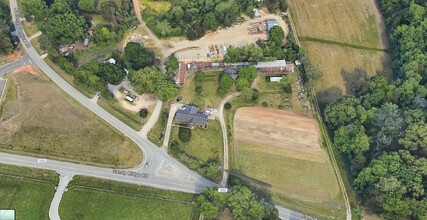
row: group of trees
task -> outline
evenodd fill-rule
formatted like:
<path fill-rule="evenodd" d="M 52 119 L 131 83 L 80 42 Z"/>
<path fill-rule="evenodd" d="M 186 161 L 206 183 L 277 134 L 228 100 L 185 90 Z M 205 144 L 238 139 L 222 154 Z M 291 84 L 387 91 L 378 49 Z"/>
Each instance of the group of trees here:
<path fill-rule="evenodd" d="M 241 219 L 268 219 L 273 220 L 278 219 L 278 210 L 271 204 L 266 204 L 263 199 L 258 198 L 258 196 L 247 187 L 240 184 L 236 184 L 231 187 L 229 192 L 225 193 L 218 192 L 216 188 L 207 188 L 196 198 L 197 205 L 206 219 L 215 219 L 225 208 L 229 208 L 234 218 L 238 220 Z"/>
<path fill-rule="evenodd" d="M 242 12 L 253 17 L 253 10 L 256 6 L 256 1 L 248 0 L 209 0 L 205 1 L 193 0 L 189 0 L 185 1 L 172 1 L 172 7 L 166 12 L 157 13 L 154 9 L 148 8 L 143 11 L 143 17 L 146 21 L 149 27 L 160 37 L 177 36 L 184 35 L 191 40 L 202 37 L 207 30 L 214 30 L 219 27 L 228 27 L 237 21 Z"/>
<path fill-rule="evenodd" d="M 52 48 L 55 49 L 58 45 L 65 44 L 83 40 L 86 29 L 92 25 L 88 20 L 89 17 L 84 18 L 82 12 L 97 14 L 101 14 L 103 18 L 112 24 L 104 25 L 97 25 L 94 29 L 94 41 L 99 46 L 105 46 L 122 38 L 125 30 L 136 23 L 136 18 L 132 14 L 132 5 L 130 0 L 124 0 L 120 6 L 116 5 L 115 1 L 102 1 L 99 12 L 97 7 L 98 1 L 94 0 L 81 0 L 77 1 L 61 0 L 50 1 L 40 0 L 29 0 L 22 3 L 26 19 L 30 21 L 34 20 L 37 24 L 39 28 L 44 34 L 40 41 L 41 45 L 46 49 Z"/>
<path fill-rule="evenodd" d="M 177 94 L 177 89 L 175 84 L 166 75 L 161 73 L 159 69 L 155 66 L 149 66 L 144 68 L 137 71 L 131 73 L 129 79 L 134 86 L 134 91 L 138 93 L 152 93 L 156 95 L 159 99 L 165 101 L 173 97 Z"/>
<path fill-rule="evenodd" d="M 123 68 L 118 65 L 109 63 L 101 63 L 95 60 L 92 60 L 79 68 L 78 70 L 74 72 L 74 76 L 76 81 L 81 84 L 85 85 L 86 87 L 95 88 L 99 90 L 104 90 L 105 84 L 107 83 L 115 85 L 119 84 L 124 78 L 126 74 Z"/>
<path fill-rule="evenodd" d="M 349 161 L 350 172 L 354 177 L 353 185 L 360 194 L 366 206 L 381 214 L 382 218 L 391 219 L 419 218 L 427 214 L 427 202 L 425 189 L 427 188 L 427 98 L 427 2 L 414 0 L 400 1 L 378 0 L 380 7 L 385 17 L 390 39 L 390 50 L 393 58 L 394 82 L 389 84 L 385 78 L 378 76 L 368 79 L 361 79 L 355 83 L 353 90 L 354 96 L 348 96 L 328 105 L 324 110 L 325 120 L 333 134 L 334 145 Z"/>
<path fill-rule="evenodd" d="M 231 63 L 246 61 L 250 62 L 259 61 L 271 61 L 279 59 L 295 60 L 301 55 L 299 49 L 293 37 L 290 33 L 286 38 L 286 44 L 285 41 L 285 37 L 283 29 L 279 26 L 274 26 L 276 27 L 271 28 L 268 34 L 268 40 L 264 42 L 260 40 L 257 43 L 260 47 L 251 44 L 240 47 L 232 47 L 228 48 L 227 53 L 224 57 L 224 61 Z"/>
<path fill-rule="evenodd" d="M 186 153 L 184 147 L 176 140 L 171 142 L 170 147 L 170 152 L 174 157 L 179 158 L 181 162 L 182 162 L 188 167 L 193 170 L 197 171 L 206 177 L 212 180 L 216 180 L 221 177 L 222 171 L 220 168 L 220 164 L 218 160 L 214 158 L 211 159 L 206 162 L 200 160 Z M 179 133 L 179 140 L 184 143 L 190 141 L 191 137 L 191 130 L 187 128 L 181 128 L 180 126 Z"/>
<path fill-rule="evenodd" d="M 11 40 L 11 34 L 10 34 L 12 27 L 13 29 L 13 24 L 11 20 L 11 16 L 10 11 L 8 5 L 2 2 L 0 2 L 0 54 L 9 54 L 13 52 L 14 47 Z"/>
<path fill-rule="evenodd" d="M 245 66 L 240 68 L 238 73 L 238 77 L 236 81 L 236 88 L 237 90 L 242 92 L 243 96 L 248 98 L 253 96 L 253 92 L 251 88 L 250 88 L 253 82 L 257 76 L 257 71 L 256 67 L 252 66 Z M 220 78 L 218 87 L 217 92 L 220 96 L 223 96 L 230 91 L 230 90 L 233 86 L 234 82 L 232 77 L 231 76 L 227 74 L 223 74 Z"/>

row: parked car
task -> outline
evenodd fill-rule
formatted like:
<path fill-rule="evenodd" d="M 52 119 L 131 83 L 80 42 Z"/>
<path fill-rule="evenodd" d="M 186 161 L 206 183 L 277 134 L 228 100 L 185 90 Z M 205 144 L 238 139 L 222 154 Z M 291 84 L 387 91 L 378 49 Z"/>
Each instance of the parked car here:
<path fill-rule="evenodd" d="M 179 96 L 176 100 L 178 102 L 182 100 L 183 98 L 183 96 Z"/>

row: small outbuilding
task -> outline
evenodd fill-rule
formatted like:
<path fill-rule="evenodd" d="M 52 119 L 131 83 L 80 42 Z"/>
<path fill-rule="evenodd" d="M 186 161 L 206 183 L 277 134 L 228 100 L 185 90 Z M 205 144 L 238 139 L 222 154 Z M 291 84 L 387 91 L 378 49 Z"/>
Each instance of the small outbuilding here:
<path fill-rule="evenodd" d="M 83 44 L 84 47 L 88 47 L 89 43 L 89 38 L 85 38 Z"/>
<path fill-rule="evenodd" d="M 267 31 L 271 31 L 269 30 L 275 26 L 278 26 L 279 25 L 277 21 L 278 20 L 271 19 L 267 19 L 266 21 Z"/>

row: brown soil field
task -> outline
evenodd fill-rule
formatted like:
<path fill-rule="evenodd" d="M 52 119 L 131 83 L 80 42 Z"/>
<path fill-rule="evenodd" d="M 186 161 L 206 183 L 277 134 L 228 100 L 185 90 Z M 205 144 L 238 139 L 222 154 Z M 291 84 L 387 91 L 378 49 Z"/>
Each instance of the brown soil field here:
<path fill-rule="evenodd" d="M 0 150 L 4 151 L 57 159 L 86 164 L 98 165 L 108 167 L 133 167 L 139 164 L 142 159 L 142 152 L 132 141 L 107 124 L 66 94 L 44 75 L 27 67 L 24 72 L 16 72 L 9 76 L 8 86 L 3 100 L 0 106 Z"/>
<path fill-rule="evenodd" d="M 235 125 L 235 140 L 239 140 L 261 145 L 271 148 L 281 148 L 304 154 L 317 155 L 324 155 L 325 153 L 320 147 L 318 143 L 319 139 L 317 123 L 311 117 L 299 114 L 289 111 L 281 111 L 263 108 L 239 108 L 234 119 Z"/>
<path fill-rule="evenodd" d="M 234 128 L 232 152 L 232 168 L 249 179 L 254 179 L 262 183 L 255 183 L 267 189 L 272 195 L 273 201 L 289 208 L 298 208 L 301 212 L 318 216 L 342 216 L 343 214 L 340 210 L 343 204 L 340 194 L 338 184 L 331 164 L 328 155 L 320 145 L 319 129 L 316 121 L 309 116 L 289 111 L 255 107 L 244 107 L 237 110 L 233 121 Z"/>

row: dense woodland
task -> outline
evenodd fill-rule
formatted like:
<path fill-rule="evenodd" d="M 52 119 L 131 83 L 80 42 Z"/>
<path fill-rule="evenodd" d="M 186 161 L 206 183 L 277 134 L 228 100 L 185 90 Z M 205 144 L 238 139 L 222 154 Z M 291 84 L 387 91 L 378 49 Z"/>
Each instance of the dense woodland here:
<path fill-rule="evenodd" d="M 12 53 L 14 49 L 14 45 L 12 43 L 12 39 L 11 32 L 15 29 L 11 20 L 11 16 L 9 6 L 2 1 L 0 1 L 0 54 L 8 54 Z"/>
<path fill-rule="evenodd" d="M 147 24 L 154 32 L 157 36 L 162 37 L 178 36 L 185 35 L 188 39 L 192 40 L 200 38 L 209 30 L 215 30 L 220 27 L 229 27 L 233 24 L 241 20 L 241 13 L 252 17 L 254 13 L 253 9 L 262 6 L 260 2 L 249 0 L 186 0 L 182 1 L 174 0 L 170 9 L 166 12 L 157 12 L 153 9 L 149 8 L 145 9 L 142 14 Z M 280 10 L 286 11 L 287 6 L 284 0 L 268 0 L 265 4 L 270 5 L 269 10 L 274 12 Z"/>
<path fill-rule="evenodd" d="M 393 59 L 394 81 L 390 84 L 384 77 L 378 76 L 369 79 L 365 77 L 358 80 L 352 89 L 354 96 L 344 97 L 335 102 L 328 105 L 324 110 L 324 118 L 333 136 L 334 145 L 344 156 L 347 160 L 354 187 L 361 197 L 365 207 L 380 214 L 383 219 L 403 219 L 408 217 L 418 219 L 427 214 L 427 201 L 426 197 L 427 177 L 427 83 L 427 2 L 422 0 L 377 0 L 386 21 L 390 43 L 390 53 Z"/>

